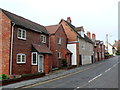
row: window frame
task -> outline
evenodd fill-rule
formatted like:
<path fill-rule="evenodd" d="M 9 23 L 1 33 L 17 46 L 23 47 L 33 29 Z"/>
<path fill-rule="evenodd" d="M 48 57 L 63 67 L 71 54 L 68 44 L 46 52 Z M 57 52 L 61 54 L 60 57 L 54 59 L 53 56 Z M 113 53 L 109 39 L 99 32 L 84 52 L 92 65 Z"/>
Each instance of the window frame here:
<path fill-rule="evenodd" d="M 16 63 L 20 64 L 18 63 L 27 63 L 26 62 L 26 55 L 25 54 L 21 53 L 19 53 L 17 54 Z M 23 54 L 25 57 L 25 58 L 24 62 L 23 62 L 22 58 Z M 18 55 L 20 55 L 20 62 L 18 62 Z"/>
<path fill-rule="evenodd" d="M 62 53 L 60 52 L 58 52 L 58 58 L 61 59 L 62 57 Z"/>
<path fill-rule="evenodd" d="M 31 59 L 32 60 L 31 63 L 32 65 L 36 65 L 38 64 L 38 54 L 39 53 L 35 52 L 30 53 L 32 54 Z M 33 61 L 33 54 L 36 54 L 36 63 L 34 64 Z"/>
<path fill-rule="evenodd" d="M 45 35 L 41 35 L 40 37 L 41 43 L 46 43 L 46 36 Z"/>
<path fill-rule="evenodd" d="M 62 44 L 62 39 L 63 38 L 59 37 L 57 39 L 57 44 Z"/>
<path fill-rule="evenodd" d="M 26 30 L 21 28 L 18 28 L 17 33 L 17 38 L 19 39 L 26 40 L 26 34 Z M 19 33 L 18 35 L 19 31 L 20 29 L 21 31 L 21 37 L 19 37 Z M 23 32 L 25 32 L 24 36 L 25 34 L 24 38 L 25 37 L 24 39 L 23 37 Z"/>

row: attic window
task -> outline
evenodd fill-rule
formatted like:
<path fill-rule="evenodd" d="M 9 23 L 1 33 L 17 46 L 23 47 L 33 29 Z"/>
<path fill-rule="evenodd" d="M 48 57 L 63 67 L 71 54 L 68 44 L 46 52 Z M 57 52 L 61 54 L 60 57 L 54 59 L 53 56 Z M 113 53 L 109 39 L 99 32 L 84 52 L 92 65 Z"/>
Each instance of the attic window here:
<path fill-rule="evenodd" d="M 46 36 L 45 35 L 41 35 L 41 41 L 42 43 L 46 43 Z"/>
<path fill-rule="evenodd" d="M 84 37 L 84 33 L 85 32 L 81 31 L 81 36 Z"/>

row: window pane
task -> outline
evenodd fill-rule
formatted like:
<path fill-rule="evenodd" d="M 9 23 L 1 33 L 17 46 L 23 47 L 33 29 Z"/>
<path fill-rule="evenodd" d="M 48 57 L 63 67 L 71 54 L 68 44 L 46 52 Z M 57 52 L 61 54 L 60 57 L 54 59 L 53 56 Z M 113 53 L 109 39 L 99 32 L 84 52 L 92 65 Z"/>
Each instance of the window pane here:
<path fill-rule="evenodd" d="M 17 62 L 21 62 L 21 55 L 18 55 L 17 58 Z"/>
<path fill-rule="evenodd" d="M 36 64 L 36 53 L 33 53 L 33 64 Z"/>
<path fill-rule="evenodd" d="M 21 30 L 19 28 L 18 33 L 18 37 L 21 37 Z"/>
<path fill-rule="evenodd" d="M 44 42 L 46 42 L 46 36 L 44 36 Z"/>
<path fill-rule="evenodd" d="M 43 36 L 41 36 L 41 42 L 43 42 Z"/>
<path fill-rule="evenodd" d="M 25 55 L 22 55 L 22 62 L 25 62 Z"/>
<path fill-rule="evenodd" d="M 22 37 L 22 38 L 26 38 L 26 31 L 23 30 Z"/>

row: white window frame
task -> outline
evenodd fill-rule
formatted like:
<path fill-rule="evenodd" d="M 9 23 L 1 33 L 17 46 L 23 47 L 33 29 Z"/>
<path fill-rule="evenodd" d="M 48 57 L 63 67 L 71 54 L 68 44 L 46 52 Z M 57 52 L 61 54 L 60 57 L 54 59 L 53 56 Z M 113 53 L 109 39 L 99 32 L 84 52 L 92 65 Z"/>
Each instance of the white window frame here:
<path fill-rule="evenodd" d="M 17 36 L 18 39 L 26 40 L 26 34 L 26 30 L 19 28 L 18 27 Z M 21 37 L 18 36 L 19 30 L 21 30 Z M 24 35 L 25 38 L 23 38 L 23 31 L 25 31 L 25 37 Z"/>
<path fill-rule="evenodd" d="M 59 59 L 62 58 L 62 53 L 60 52 L 58 52 L 58 57 Z"/>
<path fill-rule="evenodd" d="M 31 61 L 32 59 L 31 63 L 32 61 L 32 65 L 37 65 L 38 61 L 38 53 L 36 52 L 32 52 Z M 36 54 L 36 63 L 33 63 L 33 54 Z"/>
<path fill-rule="evenodd" d="M 42 43 L 46 43 L 46 36 L 45 35 L 41 35 L 41 41 Z"/>
<path fill-rule="evenodd" d="M 58 44 L 62 44 L 62 38 L 60 37 L 58 37 L 58 41 L 57 42 Z"/>
<path fill-rule="evenodd" d="M 18 63 L 26 63 L 26 55 L 25 54 L 21 53 L 18 53 L 17 55 L 16 62 Z M 23 54 L 25 57 L 25 58 L 24 62 L 22 62 L 22 58 Z M 20 55 L 20 62 L 18 62 L 18 55 Z"/>

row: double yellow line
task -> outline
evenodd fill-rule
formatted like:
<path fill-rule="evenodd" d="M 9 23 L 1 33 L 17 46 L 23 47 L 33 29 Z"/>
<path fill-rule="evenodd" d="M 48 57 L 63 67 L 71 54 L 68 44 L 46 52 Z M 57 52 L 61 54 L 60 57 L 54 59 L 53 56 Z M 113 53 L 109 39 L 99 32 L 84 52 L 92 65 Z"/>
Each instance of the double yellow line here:
<path fill-rule="evenodd" d="M 51 82 L 57 80 L 70 76 L 81 72 L 95 67 L 101 64 L 97 64 L 97 65 L 92 66 L 82 69 L 78 71 L 67 74 L 53 79 L 46 81 L 38 83 L 31 85 L 21 87 L 16 90 L 18 90 L 26 88 L 28 88 L 40 85 Z"/>

